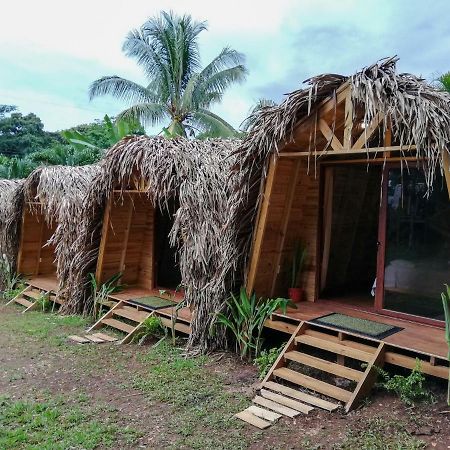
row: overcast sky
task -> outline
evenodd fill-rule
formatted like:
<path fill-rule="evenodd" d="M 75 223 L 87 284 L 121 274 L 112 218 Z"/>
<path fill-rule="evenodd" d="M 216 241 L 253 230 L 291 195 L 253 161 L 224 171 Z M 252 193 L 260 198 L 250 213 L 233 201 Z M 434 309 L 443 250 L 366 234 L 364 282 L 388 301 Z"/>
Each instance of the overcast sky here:
<path fill-rule="evenodd" d="M 280 0 L 274 1 L 228 0 L 224 2 L 205 0 L 83 0 L 71 1 L 30 0 L 8 2 L 2 5 L 0 33 L 0 104 L 15 104 L 24 113 L 33 112 L 40 116 L 47 130 L 58 130 L 118 113 L 125 105 L 114 99 L 101 98 L 89 102 L 87 93 L 90 82 L 104 75 L 119 75 L 142 83 L 145 79 L 134 61 L 125 57 L 120 49 L 128 30 L 140 26 L 146 19 L 162 10 L 172 10 L 180 14 L 189 13 L 197 20 L 208 20 L 209 30 L 201 34 L 200 42 L 203 65 L 228 44 L 246 55 L 249 74 L 247 82 L 227 92 L 224 102 L 214 109 L 237 128 L 253 104 L 262 97 L 280 100 L 283 94 L 299 88 L 303 80 L 313 75 L 326 72 L 349 74 L 384 57 L 396 54 L 400 57 L 399 71 L 416 73 L 432 81 L 436 75 L 450 70 L 450 23 L 448 19 L 448 0 L 379 0 L 375 1 L 355 0 Z"/>

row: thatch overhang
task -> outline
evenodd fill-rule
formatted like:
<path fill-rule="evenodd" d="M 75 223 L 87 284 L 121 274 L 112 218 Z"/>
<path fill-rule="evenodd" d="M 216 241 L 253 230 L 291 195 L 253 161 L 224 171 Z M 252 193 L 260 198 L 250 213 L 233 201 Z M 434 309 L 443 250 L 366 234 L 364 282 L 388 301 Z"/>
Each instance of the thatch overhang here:
<path fill-rule="evenodd" d="M 41 212 L 47 224 L 56 224 L 56 230 L 49 242 L 55 245 L 55 257 L 59 287 L 58 295 L 62 295 L 66 282 L 69 277 L 71 262 L 74 257 L 73 243 L 79 231 L 79 220 L 83 213 L 84 200 L 88 187 L 100 170 L 99 165 L 87 165 L 83 166 L 42 166 L 34 170 L 15 191 L 11 199 L 11 213 L 7 221 L 7 228 L 12 229 L 17 229 L 15 247 L 19 247 L 20 231 L 20 225 L 25 204 L 32 211 Z"/>
<path fill-rule="evenodd" d="M 161 137 L 135 136 L 124 139 L 109 150 L 101 162 L 102 170 L 92 184 L 87 197 L 85 213 L 81 229 L 85 231 L 77 240 L 76 244 L 78 249 L 72 272 L 76 278 L 71 285 L 72 299 L 69 312 L 89 314 L 93 306 L 88 274 L 94 273 L 99 250 L 103 215 L 108 200 L 115 191 L 134 189 L 142 192 L 150 198 L 153 204 L 163 208 L 172 197 L 176 195 L 179 205 L 170 235 L 171 243 L 178 248 L 178 262 L 180 266 L 186 301 L 194 313 L 189 346 L 205 350 L 223 344 L 224 334 L 210 336 L 210 329 L 215 314 L 223 308 L 224 300 L 228 295 L 239 267 L 239 259 L 242 255 L 242 246 L 233 224 L 230 203 L 234 197 L 230 191 L 233 185 L 230 181 L 231 168 L 236 162 L 236 156 L 232 156 L 241 142 L 234 140 L 210 139 L 206 140 L 168 139 Z"/>
<path fill-rule="evenodd" d="M 11 180 L 5 179 L 1 179 L 0 184 L 0 254 L 6 256 L 12 270 L 15 271 L 18 248 L 18 235 L 19 231 L 18 227 L 19 223 L 14 223 L 8 226 L 8 221 L 14 212 L 14 204 L 13 199 L 19 189 L 20 190 L 24 182 L 24 179 L 15 179 Z M 4 287 L 2 278 L 0 280 L 0 290 Z"/>
<path fill-rule="evenodd" d="M 436 169 L 448 171 L 448 157 L 450 150 L 450 93 L 441 90 L 419 77 L 406 73 L 398 73 L 396 69 L 397 57 L 391 57 L 380 61 L 350 76 L 326 74 L 313 77 L 305 81 L 306 87 L 289 93 L 281 104 L 261 109 L 253 119 L 253 125 L 240 150 L 247 162 L 264 162 L 271 153 L 306 156 L 317 159 L 335 156 L 345 156 L 376 153 L 383 156 L 391 147 L 404 159 L 413 156 L 426 174 L 427 181 L 431 186 Z M 384 141 L 385 133 L 389 133 L 389 144 Z M 335 139 L 338 129 L 342 131 L 342 135 Z M 339 117 L 338 110 L 342 109 L 343 114 Z M 328 124 L 325 117 L 328 113 Z"/>

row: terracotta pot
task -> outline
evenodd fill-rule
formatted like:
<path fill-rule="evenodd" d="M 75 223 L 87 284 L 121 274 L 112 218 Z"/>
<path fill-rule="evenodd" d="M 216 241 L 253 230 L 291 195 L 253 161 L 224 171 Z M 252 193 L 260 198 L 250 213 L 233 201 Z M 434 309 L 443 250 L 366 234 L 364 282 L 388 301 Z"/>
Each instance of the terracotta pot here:
<path fill-rule="evenodd" d="M 303 301 L 303 289 L 301 288 L 289 288 L 288 291 L 288 295 L 291 300 L 295 303 Z"/>

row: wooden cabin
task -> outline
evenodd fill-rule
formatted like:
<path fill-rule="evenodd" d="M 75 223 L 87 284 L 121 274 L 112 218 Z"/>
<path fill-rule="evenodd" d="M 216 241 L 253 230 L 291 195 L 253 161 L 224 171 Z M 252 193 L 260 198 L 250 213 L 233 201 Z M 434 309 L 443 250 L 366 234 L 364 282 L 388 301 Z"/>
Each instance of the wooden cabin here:
<path fill-rule="evenodd" d="M 411 78 L 395 73 L 395 61 L 389 60 L 381 66 L 372 66 L 354 77 L 324 76 L 311 81 L 312 87 L 292 94 L 279 107 L 263 112 L 247 142 L 248 154 L 259 151 L 263 145 L 272 144 L 263 157 L 267 175 L 261 188 L 246 282 L 247 291 L 264 298 L 288 297 L 291 267 L 295 246 L 299 243 L 307 248 L 306 264 L 301 280 L 305 300 L 285 313 L 275 313 L 265 326 L 292 336 L 287 346 L 265 380 L 267 384 L 280 379 L 340 400 L 350 409 L 372 383 L 371 366 L 387 363 L 413 369 L 419 357 L 422 372 L 443 378 L 448 378 L 448 350 L 444 334 L 444 316 L 440 294 L 450 279 L 450 179 L 448 125 L 428 124 L 439 137 L 434 141 L 415 142 L 412 128 L 421 126 L 413 113 L 401 118 L 386 115 L 382 109 L 362 101 L 371 97 L 366 91 L 386 72 L 400 90 L 408 90 Z M 319 319 L 332 313 L 397 327 L 395 332 L 383 337 L 363 335 L 353 329 L 318 323 Z M 346 390 L 287 368 L 292 361 L 356 381 L 351 389 Z M 414 78 L 412 84 L 427 91 L 441 117 L 450 118 L 450 96 L 426 85 L 424 81 Z M 395 88 L 379 103 L 397 115 L 395 96 L 412 99 L 421 89 L 395 93 Z M 284 111 L 292 115 L 284 121 L 286 129 L 282 132 L 270 123 L 282 124 Z M 355 374 L 355 360 L 364 361 L 368 367 Z M 326 353 L 318 359 L 317 351 Z M 439 148 L 441 142 L 448 144 Z"/>

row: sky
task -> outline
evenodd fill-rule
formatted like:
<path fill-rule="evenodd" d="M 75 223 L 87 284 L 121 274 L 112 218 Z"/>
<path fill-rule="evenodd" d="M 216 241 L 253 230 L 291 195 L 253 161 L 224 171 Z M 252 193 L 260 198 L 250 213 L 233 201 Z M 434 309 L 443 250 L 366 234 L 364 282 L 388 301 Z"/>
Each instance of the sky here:
<path fill-rule="evenodd" d="M 229 0 L 222 2 L 211 0 L 57 0 L 25 0 L 5 3 L 2 7 L 2 23 L 0 27 L 0 104 L 15 104 L 22 113 L 34 112 L 42 119 L 47 130 L 54 131 L 100 119 L 106 114 L 113 116 L 127 106 L 109 96 L 88 101 L 88 87 L 94 80 L 106 75 L 117 75 L 145 84 L 145 78 L 136 63 L 123 54 L 121 48 L 127 32 L 142 25 L 146 19 L 164 10 L 190 14 L 196 19 L 208 21 L 208 29 L 199 36 L 202 63 L 206 65 L 223 47 L 229 46 L 245 54 L 249 73 L 246 82 L 229 90 L 221 104 L 212 109 L 237 128 L 259 98 L 269 98 L 279 102 L 285 94 L 301 87 L 302 82 L 309 77 L 322 73 L 350 74 L 384 57 L 395 55 L 400 56 L 399 71 L 415 73 L 431 81 L 439 74 L 450 71 L 450 24 L 447 13 L 447 0 L 419 1 L 407 0 L 326 0 Z"/>

